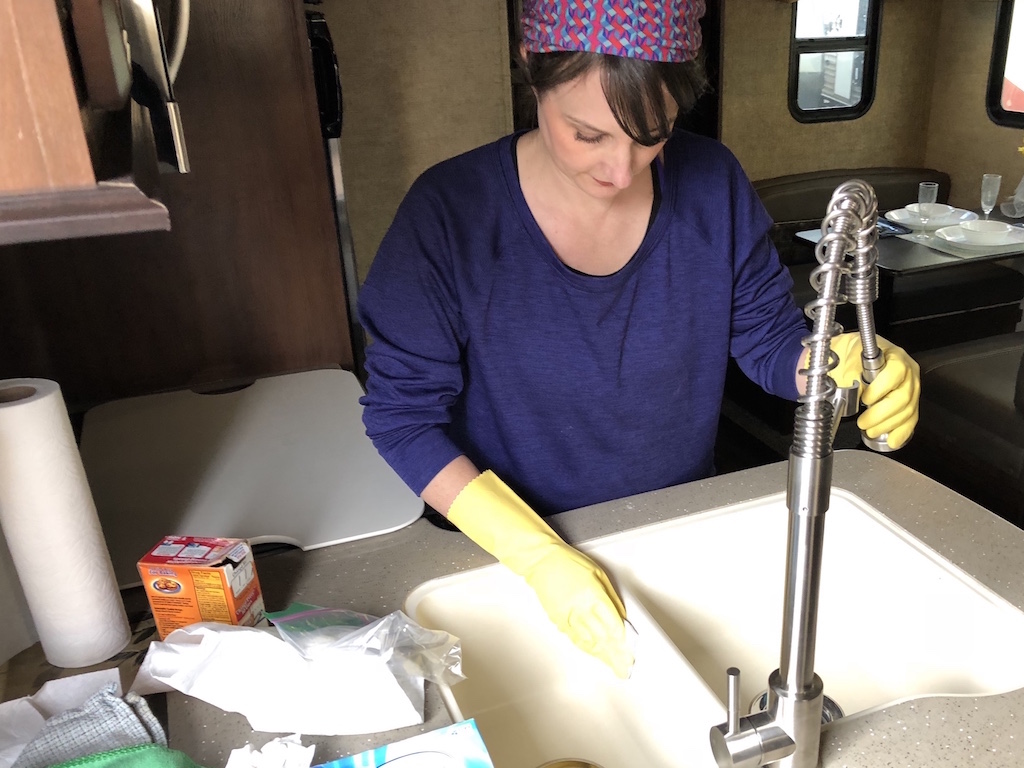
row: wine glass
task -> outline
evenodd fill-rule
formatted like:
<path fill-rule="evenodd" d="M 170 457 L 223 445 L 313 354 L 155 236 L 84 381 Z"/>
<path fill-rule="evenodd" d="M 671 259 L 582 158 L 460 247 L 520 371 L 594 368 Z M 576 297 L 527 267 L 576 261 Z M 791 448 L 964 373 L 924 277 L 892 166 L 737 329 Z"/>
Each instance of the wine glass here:
<path fill-rule="evenodd" d="M 981 207 L 987 220 L 991 212 L 994 208 L 996 204 L 1001 183 L 1001 175 L 997 174 L 984 174 L 982 179 L 981 192 Z"/>
<path fill-rule="evenodd" d="M 936 203 L 938 192 L 938 182 L 920 182 L 918 189 L 918 216 L 922 229 L 920 233 L 916 236 L 917 240 L 924 242 L 929 239 L 926 228 L 932 210 L 932 206 Z"/>

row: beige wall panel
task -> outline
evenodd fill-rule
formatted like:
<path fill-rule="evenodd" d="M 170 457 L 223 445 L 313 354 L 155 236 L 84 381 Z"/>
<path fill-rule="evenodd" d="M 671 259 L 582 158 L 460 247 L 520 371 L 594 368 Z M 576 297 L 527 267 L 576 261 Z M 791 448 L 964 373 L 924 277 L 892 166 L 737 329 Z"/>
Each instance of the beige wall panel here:
<path fill-rule="evenodd" d="M 360 281 L 364 276 L 403 196 L 419 173 L 437 162 L 510 133 L 512 124 L 507 20 L 505 0 L 390 0 L 383 2 L 328 0 L 319 7 L 327 18 L 339 60 L 345 100 L 345 111 L 342 141 L 342 163 Z"/>
<path fill-rule="evenodd" d="M 1024 158 L 1015 149 L 1024 142 L 1024 132 L 996 125 L 988 118 L 985 107 L 985 97 L 997 8 L 995 0 L 944 0 L 935 49 L 935 73 L 932 100 L 932 114 L 925 162 L 948 173 L 952 176 L 951 204 L 968 208 L 978 208 L 982 173 L 999 173 L 1003 175 L 1001 198 L 1011 193 L 1024 174 Z"/>
<path fill-rule="evenodd" d="M 792 5 L 764 0 L 727 0 L 723 14 L 723 84 L 722 137 L 741 162 L 752 180 L 796 173 L 837 168 L 892 165 L 917 165 L 924 162 L 931 89 L 931 62 L 938 23 L 932 0 L 885 0 L 883 7 L 879 77 L 874 104 L 866 115 L 857 120 L 803 125 L 792 118 L 786 106 Z"/>

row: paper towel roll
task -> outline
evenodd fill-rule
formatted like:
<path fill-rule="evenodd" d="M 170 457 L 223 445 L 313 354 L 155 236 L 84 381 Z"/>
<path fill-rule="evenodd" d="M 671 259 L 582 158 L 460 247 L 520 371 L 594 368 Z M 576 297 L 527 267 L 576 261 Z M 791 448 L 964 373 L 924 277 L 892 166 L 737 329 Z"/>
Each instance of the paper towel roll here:
<path fill-rule="evenodd" d="M 124 648 L 131 634 L 94 504 L 58 383 L 42 379 L 10 379 L 0 381 L 0 524 L 47 660 L 57 667 L 83 667 L 103 661 Z"/>

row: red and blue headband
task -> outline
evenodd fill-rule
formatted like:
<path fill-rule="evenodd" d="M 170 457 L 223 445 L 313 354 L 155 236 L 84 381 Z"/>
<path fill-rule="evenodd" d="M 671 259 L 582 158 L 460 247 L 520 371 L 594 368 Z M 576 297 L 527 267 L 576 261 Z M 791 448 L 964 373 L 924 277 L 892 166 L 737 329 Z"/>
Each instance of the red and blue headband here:
<path fill-rule="evenodd" d="M 701 44 L 699 20 L 705 12 L 705 0 L 541 0 L 524 0 L 521 20 L 523 39 L 526 50 L 537 53 L 561 51 L 583 51 L 662 62 L 679 62 L 691 60 L 696 56 Z"/>

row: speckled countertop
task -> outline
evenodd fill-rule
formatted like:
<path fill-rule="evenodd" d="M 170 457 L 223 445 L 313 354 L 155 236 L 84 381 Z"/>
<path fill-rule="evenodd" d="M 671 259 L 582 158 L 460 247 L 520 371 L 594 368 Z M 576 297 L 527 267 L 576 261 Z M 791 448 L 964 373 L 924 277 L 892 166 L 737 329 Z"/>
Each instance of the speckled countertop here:
<path fill-rule="evenodd" d="M 1024 690 L 996 696 L 918 699 L 826 725 L 822 738 L 822 765 L 826 768 L 879 768 L 883 766 L 977 766 L 1005 768 L 1024 765 L 1024 694 Z M 397 532 L 305 553 L 293 551 L 262 557 L 257 565 L 269 610 L 278 610 L 291 601 L 343 607 L 380 616 L 402 608 L 406 594 L 425 580 L 494 562 L 460 533 L 442 531 L 423 519 Z M 853 493 L 1017 607 L 1024 610 L 1024 532 L 956 494 L 892 460 L 866 451 L 841 451 L 836 454 L 833 485 Z M 596 537 L 784 491 L 786 482 L 786 463 L 779 463 L 568 512 L 549 519 L 569 541 L 579 543 Z M 168 695 L 168 728 L 171 744 L 208 768 L 223 766 L 231 750 L 249 743 L 259 747 L 276 734 L 253 733 L 242 716 L 223 712 L 203 702 L 176 693 Z M 321 763 L 451 723 L 435 689 L 427 685 L 426 722 L 421 726 L 358 737 L 304 737 L 304 743 L 317 743 L 316 761 Z"/>

